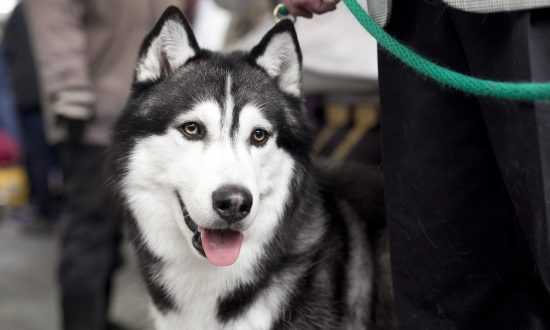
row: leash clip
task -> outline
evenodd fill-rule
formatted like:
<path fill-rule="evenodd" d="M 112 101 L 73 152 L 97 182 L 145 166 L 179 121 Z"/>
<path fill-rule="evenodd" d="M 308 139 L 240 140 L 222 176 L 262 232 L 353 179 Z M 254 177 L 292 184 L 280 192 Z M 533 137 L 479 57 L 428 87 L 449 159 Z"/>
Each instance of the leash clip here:
<path fill-rule="evenodd" d="M 291 19 L 294 24 L 296 20 L 296 17 L 290 14 L 290 13 L 285 5 L 281 3 L 278 3 L 274 8 L 273 12 L 273 16 L 276 22 L 278 22 L 284 19 Z"/>

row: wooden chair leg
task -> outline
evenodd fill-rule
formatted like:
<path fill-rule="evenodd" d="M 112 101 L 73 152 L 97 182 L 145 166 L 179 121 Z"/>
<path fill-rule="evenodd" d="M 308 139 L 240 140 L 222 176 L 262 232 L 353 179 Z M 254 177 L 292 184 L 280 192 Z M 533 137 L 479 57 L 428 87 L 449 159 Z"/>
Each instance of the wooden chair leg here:
<path fill-rule="evenodd" d="M 347 106 L 342 104 L 328 104 L 324 110 L 325 122 L 326 122 L 324 126 L 317 136 L 313 144 L 313 150 L 318 153 L 326 146 L 339 130 L 345 128 L 349 124 L 350 120 L 350 112 Z"/>
<path fill-rule="evenodd" d="M 344 160 L 357 145 L 363 136 L 377 125 L 379 118 L 379 113 L 376 105 L 363 105 L 355 107 L 353 119 L 354 126 L 348 133 L 343 140 L 331 155 L 331 158 L 337 160 Z"/>

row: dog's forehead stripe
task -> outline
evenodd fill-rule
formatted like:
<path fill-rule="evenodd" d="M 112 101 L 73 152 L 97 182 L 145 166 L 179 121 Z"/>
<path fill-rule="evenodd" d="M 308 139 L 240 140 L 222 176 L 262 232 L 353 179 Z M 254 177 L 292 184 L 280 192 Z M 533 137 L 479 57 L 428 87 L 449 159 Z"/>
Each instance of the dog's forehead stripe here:
<path fill-rule="evenodd" d="M 239 127 L 239 117 L 240 111 L 242 107 L 238 103 L 234 102 L 232 116 L 232 122 L 230 130 L 230 134 L 232 138 L 234 137 Z M 231 86 L 231 89 L 229 89 L 229 93 L 231 93 L 232 97 L 236 94 L 238 86 L 239 85 L 235 86 Z"/>
<path fill-rule="evenodd" d="M 223 135 L 230 135 L 230 131 L 233 125 L 232 123 L 234 110 L 234 100 L 231 91 L 232 82 L 231 75 L 227 74 L 225 81 L 225 92 L 224 96 L 225 98 L 223 106 L 221 110 L 222 114 L 220 121 L 221 130 Z"/>
<path fill-rule="evenodd" d="M 242 126 L 243 122 L 247 118 L 243 118 L 243 110 L 246 109 L 255 111 L 258 115 L 253 117 L 261 120 L 261 122 L 254 123 L 260 126 L 265 126 L 265 122 L 270 122 L 270 128 L 275 127 L 274 116 L 270 116 L 266 111 L 264 104 L 270 101 L 263 100 L 264 97 L 269 99 L 269 94 L 268 90 L 264 90 L 262 84 L 251 86 L 250 81 L 243 86 L 244 78 L 242 74 L 236 74 L 234 78 L 232 76 L 231 95 L 233 103 L 232 118 L 232 124 L 230 132 L 232 138 L 234 138 Z"/>
<path fill-rule="evenodd" d="M 258 116 L 255 118 L 261 117 L 263 122 L 268 120 L 263 113 L 260 107 L 256 105 L 256 102 L 250 98 L 243 97 L 246 91 L 241 90 L 241 85 L 234 83 L 233 75 L 229 75 L 227 80 L 226 91 L 226 98 L 224 111 L 226 111 L 225 117 L 226 123 L 230 123 L 230 127 L 229 134 L 233 139 L 242 125 L 243 118 L 243 109 L 250 108 L 258 112 Z M 257 125 L 261 125 L 260 121 Z"/>

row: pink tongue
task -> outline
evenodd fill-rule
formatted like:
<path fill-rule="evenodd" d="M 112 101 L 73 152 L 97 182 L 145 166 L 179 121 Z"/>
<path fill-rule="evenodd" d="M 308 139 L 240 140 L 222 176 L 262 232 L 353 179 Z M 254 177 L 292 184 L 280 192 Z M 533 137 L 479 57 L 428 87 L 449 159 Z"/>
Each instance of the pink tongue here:
<path fill-rule="evenodd" d="M 238 232 L 229 230 L 212 230 L 202 229 L 201 234 L 202 246 L 208 260 L 213 264 L 217 266 L 228 266 L 233 264 L 238 258 L 243 239 L 244 238 L 242 234 Z"/>

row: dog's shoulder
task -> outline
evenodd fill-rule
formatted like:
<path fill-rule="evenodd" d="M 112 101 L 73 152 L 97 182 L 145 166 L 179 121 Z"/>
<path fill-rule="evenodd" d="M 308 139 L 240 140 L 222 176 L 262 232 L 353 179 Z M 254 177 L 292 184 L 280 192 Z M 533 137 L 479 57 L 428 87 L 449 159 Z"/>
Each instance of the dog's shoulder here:
<path fill-rule="evenodd" d="M 378 168 L 357 163 L 347 162 L 336 162 L 324 159 L 314 159 L 314 173 L 323 193 L 331 196 L 348 204 L 358 216 L 366 221 L 370 232 L 374 233 L 386 227 L 385 226 L 383 178 L 382 171 Z"/>

